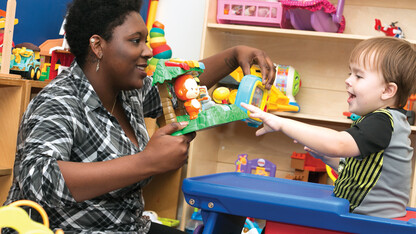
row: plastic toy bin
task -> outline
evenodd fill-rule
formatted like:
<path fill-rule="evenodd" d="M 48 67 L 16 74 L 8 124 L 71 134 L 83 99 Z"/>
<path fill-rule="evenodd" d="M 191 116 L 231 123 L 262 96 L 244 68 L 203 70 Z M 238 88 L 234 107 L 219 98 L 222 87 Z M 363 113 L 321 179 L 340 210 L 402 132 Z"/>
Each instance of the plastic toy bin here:
<path fill-rule="evenodd" d="M 280 27 L 282 23 L 283 10 L 280 2 L 253 1 L 229 0 L 218 0 L 217 7 L 217 22 L 224 24 L 243 24 L 247 25 L 268 26 Z"/>

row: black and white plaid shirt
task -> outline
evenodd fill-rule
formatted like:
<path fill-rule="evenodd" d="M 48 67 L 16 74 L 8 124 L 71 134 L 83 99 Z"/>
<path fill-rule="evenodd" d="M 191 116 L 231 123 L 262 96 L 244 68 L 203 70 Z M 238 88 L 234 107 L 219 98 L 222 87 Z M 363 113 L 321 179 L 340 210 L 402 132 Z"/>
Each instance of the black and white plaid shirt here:
<path fill-rule="evenodd" d="M 17 150 L 14 169 L 14 180 L 6 204 L 23 199 L 33 200 L 43 206 L 49 217 L 51 229 L 60 228 L 67 233 L 146 233 L 150 226 L 150 222 L 141 216 L 144 206 L 141 188 L 149 182 L 149 178 L 138 183 L 109 193 L 93 199 L 78 203 L 73 198 L 58 167 L 57 160 L 77 162 L 93 162 L 110 160 L 127 155 L 131 155 L 142 151 L 146 145 L 149 138 L 143 117 L 156 117 L 162 112 L 159 95 L 157 89 L 151 85 L 151 78 L 147 77 L 144 82 L 144 86 L 140 90 L 122 91 L 121 97 L 125 111 L 138 139 L 139 147 L 135 146 L 124 133 L 117 121 L 103 106 L 92 86 L 85 76 L 81 68 L 74 62 L 69 69 L 58 76 L 39 93 L 30 103 L 22 119 L 18 135 Z M 37 211 L 32 211 L 32 218 L 36 215 Z"/>

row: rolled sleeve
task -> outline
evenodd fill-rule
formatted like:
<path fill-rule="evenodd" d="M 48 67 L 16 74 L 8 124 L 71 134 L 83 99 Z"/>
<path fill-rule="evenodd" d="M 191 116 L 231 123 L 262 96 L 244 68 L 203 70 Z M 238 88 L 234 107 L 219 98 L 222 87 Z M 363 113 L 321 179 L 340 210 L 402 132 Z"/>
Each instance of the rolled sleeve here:
<path fill-rule="evenodd" d="M 26 126 L 19 132 L 19 142 L 15 166 L 15 170 L 20 189 L 23 196 L 39 203 L 54 207 L 76 202 L 65 183 L 65 181 L 57 163 L 58 160 L 70 161 L 71 150 L 75 131 L 74 128 L 76 118 L 73 115 L 73 111 L 68 110 L 68 107 L 62 106 L 59 101 L 52 100 L 45 103 L 27 118 L 22 126 Z M 49 114 L 55 112 L 60 114 Z"/>

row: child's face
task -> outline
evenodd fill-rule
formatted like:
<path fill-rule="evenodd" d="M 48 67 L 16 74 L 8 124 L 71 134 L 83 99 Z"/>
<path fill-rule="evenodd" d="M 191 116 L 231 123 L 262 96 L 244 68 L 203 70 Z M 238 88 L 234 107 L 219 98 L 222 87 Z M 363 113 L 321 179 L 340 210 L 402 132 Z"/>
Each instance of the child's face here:
<path fill-rule="evenodd" d="M 366 69 L 362 64 L 351 63 L 350 66 L 351 75 L 345 80 L 348 97 L 347 101 L 349 105 L 349 111 L 358 115 L 364 115 L 369 113 L 380 108 L 386 107 L 384 102 L 382 98 L 382 95 L 386 88 L 386 84 L 381 74 L 374 69 L 370 69 L 368 65 Z"/>

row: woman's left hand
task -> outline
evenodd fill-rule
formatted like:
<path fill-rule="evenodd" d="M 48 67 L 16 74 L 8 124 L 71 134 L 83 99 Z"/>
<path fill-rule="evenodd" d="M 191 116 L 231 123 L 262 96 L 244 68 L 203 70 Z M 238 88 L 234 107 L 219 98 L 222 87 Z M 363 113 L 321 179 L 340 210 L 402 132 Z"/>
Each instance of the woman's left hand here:
<path fill-rule="evenodd" d="M 262 76 L 262 82 L 268 90 L 270 89 L 274 83 L 276 71 L 276 68 L 270 57 L 262 50 L 247 46 L 239 45 L 227 49 L 202 60 L 205 66 L 205 70 L 200 76 L 201 85 L 205 85 L 209 88 L 238 68 L 241 67 L 243 71 L 244 75 L 249 75 L 251 66 L 257 64 L 260 68 Z"/>
<path fill-rule="evenodd" d="M 275 78 L 276 71 L 276 67 L 269 56 L 262 50 L 251 47 L 245 46 L 240 45 L 235 47 L 235 57 L 240 67 L 242 68 L 244 75 L 250 74 L 250 69 L 253 64 L 259 65 L 261 71 L 262 77 L 262 82 L 264 86 L 268 89 L 270 89 L 274 82 Z"/>

